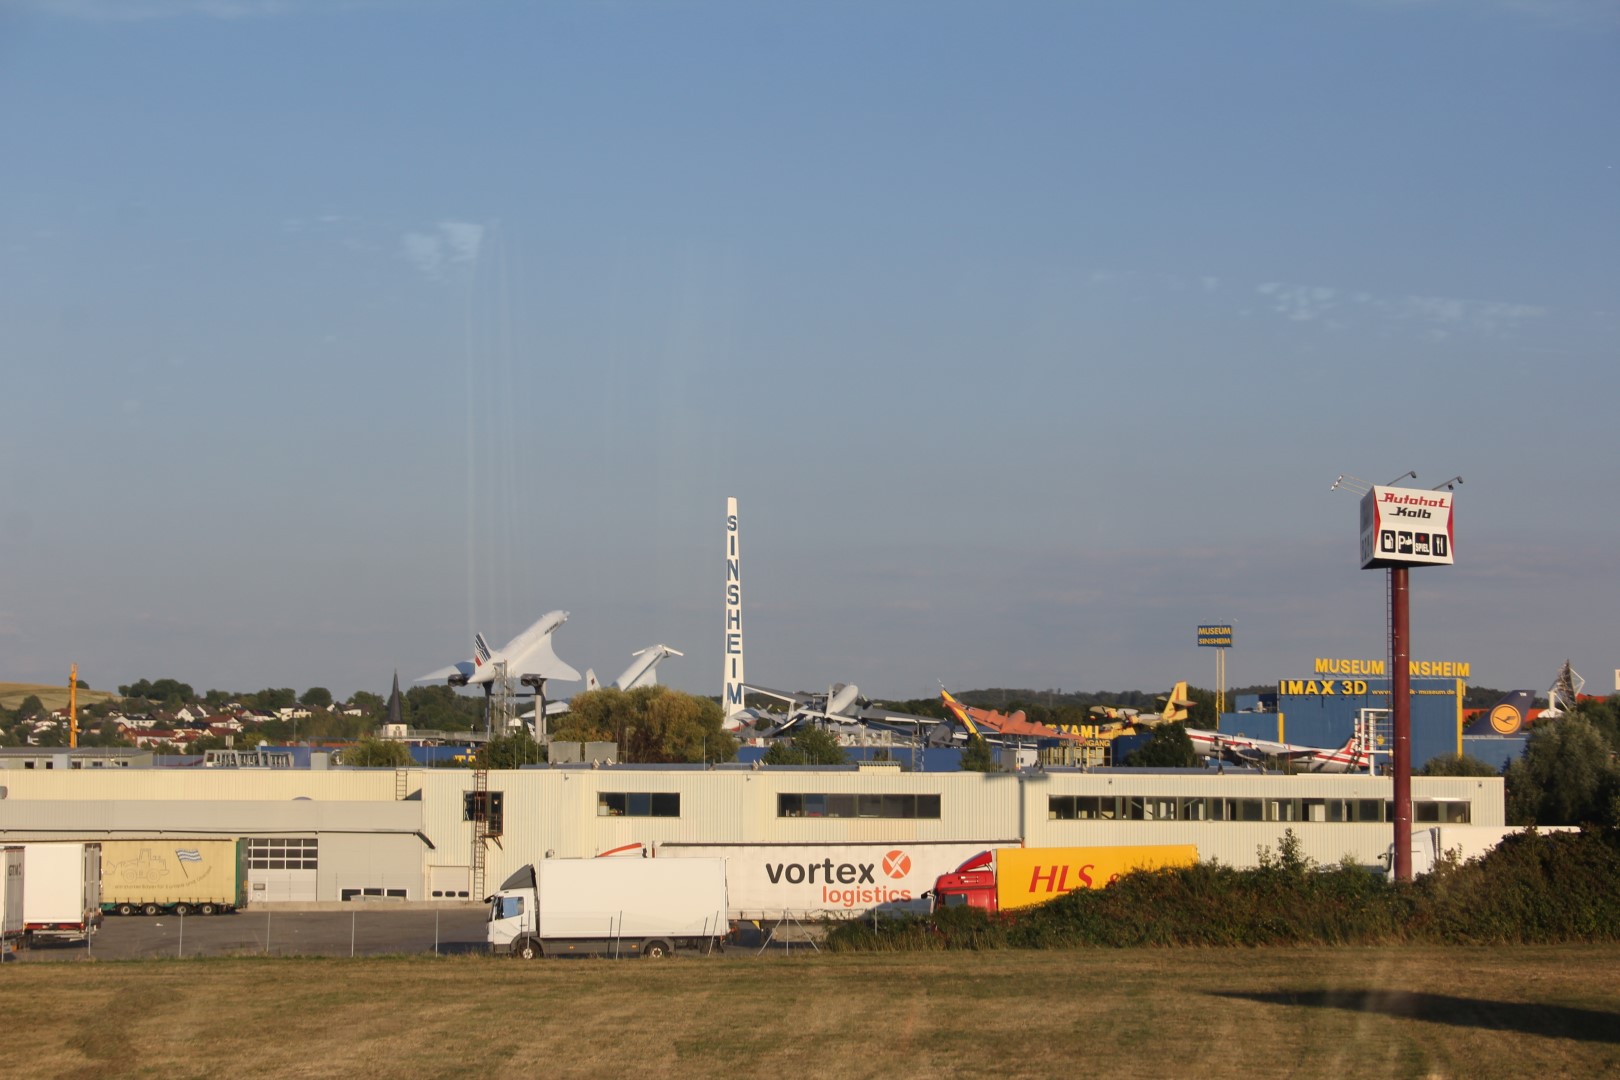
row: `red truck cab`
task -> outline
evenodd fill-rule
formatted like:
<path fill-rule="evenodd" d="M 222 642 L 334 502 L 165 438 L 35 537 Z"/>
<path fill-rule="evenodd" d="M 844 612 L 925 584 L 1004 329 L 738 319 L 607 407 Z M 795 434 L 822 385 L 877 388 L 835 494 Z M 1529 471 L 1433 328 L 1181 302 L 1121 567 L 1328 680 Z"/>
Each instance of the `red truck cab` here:
<path fill-rule="evenodd" d="M 974 907 L 993 913 L 998 911 L 996 874 L 992 866 L 995 854 L 991 851 L 985 851 L 967 860 L 955 870 L 937 878 L 932 893 L 932 906 L 935 911 L 949 907 Z"/>

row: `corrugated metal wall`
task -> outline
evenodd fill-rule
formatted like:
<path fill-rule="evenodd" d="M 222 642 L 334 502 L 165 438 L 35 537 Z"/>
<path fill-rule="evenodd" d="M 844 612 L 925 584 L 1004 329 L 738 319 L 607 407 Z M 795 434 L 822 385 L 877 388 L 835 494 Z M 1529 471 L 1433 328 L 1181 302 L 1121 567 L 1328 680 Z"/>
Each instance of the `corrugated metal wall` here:
<path fill-rule="evenodd" d="M 1267 804 L 1267 817 L 1276 817 L 1269 804 L 1278 800 L 1326 799 L 1387 801 L 1393 798 L 1392 779 L 1359 775 L 1320 775 L 1100 773 L 1052 773 L 1027 775 L 1023 787 L 1028 847 L 1190 843 L 1198 845 L 1200 858 L 1239 867 L 1256 865 L 1260 848 L 1275 850 L 1290 828 L 1300 840 L 1303 853 L 1321 863 L 1333 863 L 1347 856 L 1362 864 L 1375 864 L 1391 845 L 1392 823 L 1318 822 L 1297 820 L 1207 821 L 1059 820 L 1050 808 L 1051 796 L 1135 796 L 1161 798 L 1259 799 Z M 1502 778 L 1412 778 L 1413 800 L 1460 800 L 1470 803 L 1470 821 L 1476 825 L 1504 825 Z"/>
<path fill-rule="evenodd" d="M 590 857 L 631 843 L 842 843 L 935 841 L 994 844 L 1022 838 L 1029 847 L 1195 842 L 1202 856 L 1237 866 L 1254 865 L 1258 846 L 1276 847 L 1285 829 L 1293 828 L 1310 856 L 1327 863 L 1348 855 L 1370 864 L 1389 847 L 1391 827 L 1383 823 L 1132 821 L 1061 820 L 1053 816 L 1051 796 L 1108 795 L 1171 797 L 1390 799 L 1391 780 L 1362 776 L 1050 771 L 1019 774 L 936 773 L 835 769 L 661 769 L 626 767 L 490 771 L 488 788 L 503 795 L 504 833 L 487 848 L 486 891 L 492 891 L 518 866 L 545 857 Z M 0 838 L 85 839 L 157 831 L 165 835 L 349 835 L 322 843 L 322 896 L 359 885 L 408 888 L 411 899 L 428 898 L 430 867 L 436 880 L 452 880 L 472 865 L 473 824 L 464 819 L 464 793 L 472 789 L 475 774 L 464 769 L 300 771 L 246 770 L 26 773 L 0 803 Z M 785 794 L 938 794 L 940 818 L 779 817 L 777 796 Z M 1414 799 L 1467 799 L 1473 825 L 1503 825 L 1501 778 L 1413 778 Z M 680 796 L 679 817 L 608 816 L 598 812 L 598 793 L 674 793 Z M 408 826 L 426 838 L 393 838 Z M 368 849 L 367 834 L 384 844 Z"/>
<path fill-rule="evenodd" d="M 196 769 L 9 770 L 0 774 L 0 788 L 6 789 L 6 799 L 202 800 L 284 800 L 302 798 L 324 801 L 345 800 L 390 800 L 396 798 L 393 770 L 348 770 Z"/>

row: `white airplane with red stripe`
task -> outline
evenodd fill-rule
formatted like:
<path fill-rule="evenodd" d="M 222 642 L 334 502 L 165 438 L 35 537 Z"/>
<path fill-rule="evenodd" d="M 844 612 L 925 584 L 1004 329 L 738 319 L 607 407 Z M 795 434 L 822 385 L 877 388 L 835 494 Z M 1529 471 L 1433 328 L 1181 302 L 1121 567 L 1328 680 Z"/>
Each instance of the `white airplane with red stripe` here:
<path fill-rule="evenodd" d="M 1196 751 L 1208 758 L 1225 760 L 1240 764 L 1258 764 L 1269 758 L 1287 760 L 1303 767 L 1303 771 L 1325 773 L 1370 772 L 1372 756 L 1354 735 L 1341 748 L 1334 750 L 1252 738 L 1245 736 L 1190 728 L 1186 731 Z"/>

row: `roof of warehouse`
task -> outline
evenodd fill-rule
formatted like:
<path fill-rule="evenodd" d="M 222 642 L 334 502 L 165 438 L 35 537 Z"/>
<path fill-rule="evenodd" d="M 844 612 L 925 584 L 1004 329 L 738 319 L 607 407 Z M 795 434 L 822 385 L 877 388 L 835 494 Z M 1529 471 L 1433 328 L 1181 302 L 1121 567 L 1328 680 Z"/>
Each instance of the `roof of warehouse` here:
<path fill-rule="evenodd" d="M 840 773 L 901 771 L 899 762 L 857 763 L 838 765 L 772 765 L 732 762 L 703 764 L 698 763 L 612 763 L 568 762 L 553 764 L 527 764 L 520 766 L 520 770 L 585 771 L 688 772 L 698 773 L 717 771 L 763 771 Z"/>

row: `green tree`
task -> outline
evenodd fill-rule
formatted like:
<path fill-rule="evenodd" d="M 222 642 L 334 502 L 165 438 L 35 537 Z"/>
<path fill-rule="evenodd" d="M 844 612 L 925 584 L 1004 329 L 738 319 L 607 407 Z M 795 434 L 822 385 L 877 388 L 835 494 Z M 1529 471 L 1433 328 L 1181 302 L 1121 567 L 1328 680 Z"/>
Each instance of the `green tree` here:
<path fill-rule="evenodd" d="M 116 722 L 109 719 L 104 719 L 80 732 L 80 746 L 113 747 L 126 747 L 132 745 L 119 731 Z"/>
<path fill-rule="evenodd" d="M 985 773 L 1000 771 L 1000 767 L 988 744 L 981 736 L 973 735 L 963 749 L 960 764 L 961 770 Z"/>
<path fill-rule="evenodd" d="M 1218 727 L 1217 696 L 1215 691 L 1189 686 L 1188 697 L 1193 703 L 1188 710 L 1189 715 L 1184 725 L 1207 730 L 1214 730 Z"/>
<path fill-rule="evenodd" d="M 1157 726 L 1148 741 L 1126 757 L 1123 764 L 1128 767 L 1149 767 L 1192 768 L 1202 764 L 1202 759 L 1195 749 L 1183 723 L 1176 722 Z"/>
<path fill-rule="evenodd" d="M 359 709 L 364 716 L 371 717 L 380 717 L 386 713 L 386 700 L 380 695 L 367 691 L 357 691 L 349 698 L 348 707 Z"/>
<path fill-rule="evenodd" d="M 1574 712 L 1594 725 L 1608 742 L 1612 750 L 1620 751 L 1620 694 L 1615 694 L 1606 699 L 1581 701 L 1575 707 Z"/>
<path fill-rule="evenodd" d="M 149 683 L 144 679 L 131 688 L 131 693 L 124 695 L 138 697 L 162 704 L 180 704 L 195 700 L 195 692 L 190 685 L 171 678 L 164 678 Z"/>
<path fill-rule="evenodd" d="M 1511 824 L 1563 825 L 1592 823 L 1620 825 L 1620 766 L 1615 763 L 1613 747 L 1593 723 L 1574 712 L 1557 719 L 1538 723 L 1532 731 L 1522 756 L 1510 764 L 1505 774 L 1508 819 Z"/>
<path fill-rule="evenodd" d="M 402 694 L 402 709 L 405 720 L 411 727 L 439 731 L 482 731 L 484 727 L 484 702 L 481 696 L 477 697 L 458 695 L 449 685 L 414 686 Z"/>
<path fill-rule="evenodd" d="M 794 735 L 790 741 L 777 739 L 767 751 L 762 760 L 766 765 L 839 765 L 847 763 L 846 753 L 833 734 L 819 727 L 808 725 Z"/>
<path fill-rule="evenodd" d="M 264 712 L 273 712 L 283 708 L 292 708 L 297 702 L 296 692 L 291 688 L 268 688 L 247 696 L 252 708 Z"/>
<path fill-rule="evenodd" d="M 324 687 L 310 687 L 299 698 L 299 703 L 310 709 L 328 709 L 333 703 L 333 697 L 330 691 Z"/>
<path fill-rule="evenodd" d="M 343 764 L 361 767 L 382 767 L 401 768 L 411 766 L 414 762 L 408 747 L 402 742 L 382 740 L 366 736 L 343 752 Z"/>
<path fill-rule="evenodd" d="M 619 744 L 623 761 L 632 763 L 721 762 L 735 760 L 737 742 L 723 730 L 723 715 L 719 702 L 655 685 L 624 691 L 609 687 L 576 695 L 571 701 L 569 711 L 550 724 L 551 737 L 560 741 L 611 741 Z"/>
<path fill-rule="evenodd" d="M 15 716 L 18 720 L 27 719 L 41 719 L 47 715 L 47 711 L 37 695 L 30 694 L 20 703 L 15 711 Z"/>
<path fill-rule="evenodd" d="M 1427 761 L 1419 771 L 1419 775 L 1434 777 L 1492 777 L 1500 775 L 1500 771 L 1486 762 L 1465 754 L 1461 755 L 1442 754 Z"/>
<path fill-rule="evenodd" d="M 478 753 L 479 764 L 485 768 L 502 769 L 518 768 L 524 765 L 541 763 L 547 759 L 544 749 L 534 739 L 526 728 L 520 728 L 508 734 L 494 736 Z"/>

